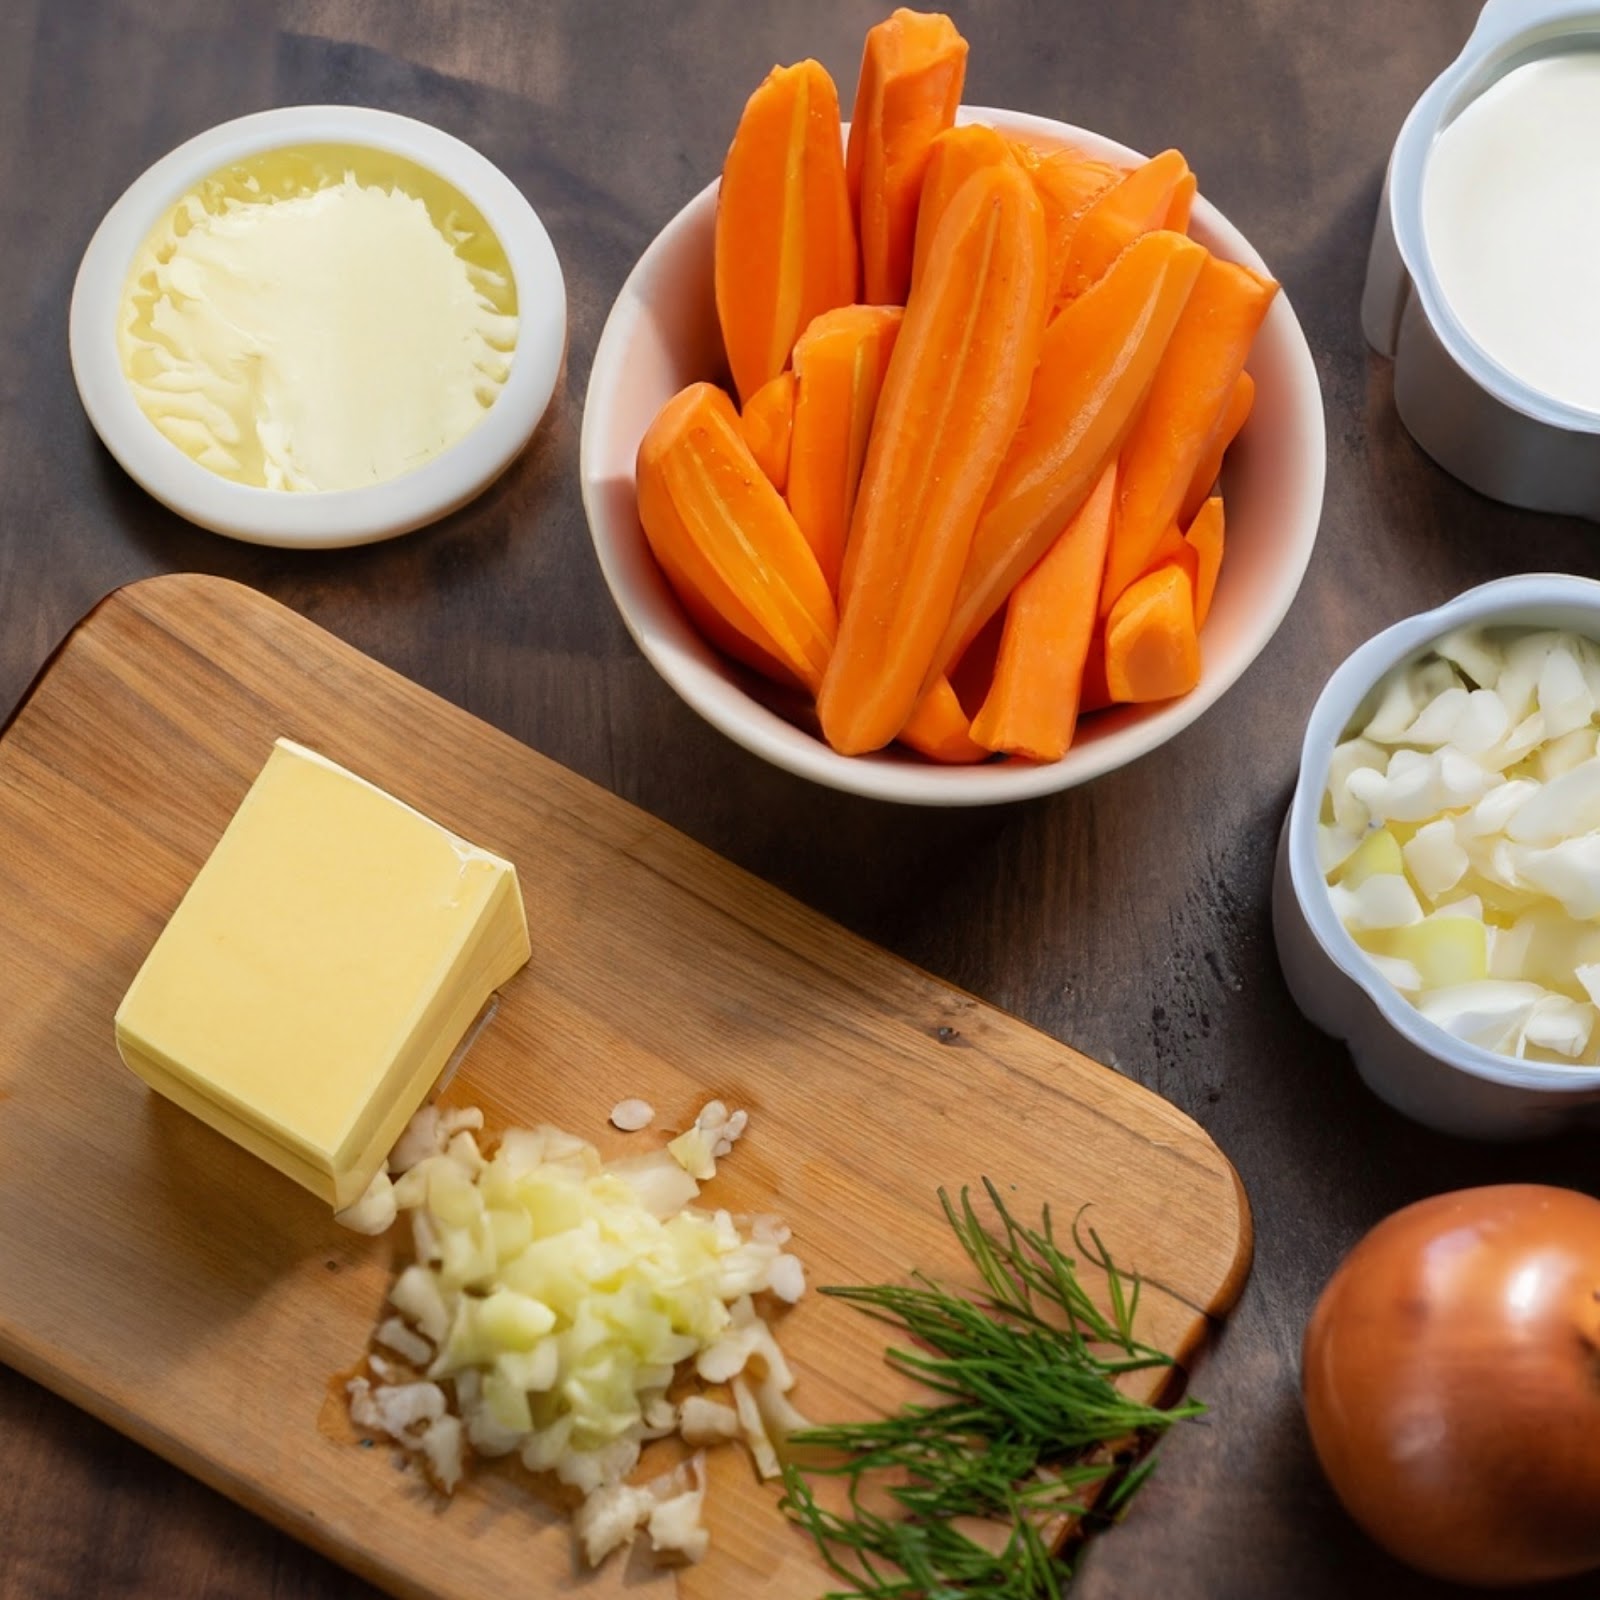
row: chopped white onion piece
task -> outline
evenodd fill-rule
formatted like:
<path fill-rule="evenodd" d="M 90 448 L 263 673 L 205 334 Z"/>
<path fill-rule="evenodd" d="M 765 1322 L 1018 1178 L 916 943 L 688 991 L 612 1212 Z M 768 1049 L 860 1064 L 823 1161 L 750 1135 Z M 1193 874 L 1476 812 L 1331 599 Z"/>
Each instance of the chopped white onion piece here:
<path fill-rule="evenodd" d="M 400 1317 L 390 1317 L 380 1324 L 375 1333 L 376 1341 L 393 1351 L 418 1368 L 425 1367 L 433 1358 L 433 1346 L 427 1339 L 407 1326 Z"/>
<path fill-rule="evenodd" d="M 1353 890 L 1337 883 L 1330 890 L 1336 909 L 1348 928 L 1363 930 L 1389 929 L 1420 921 L 1424 913 L 1417 897 L 1404 875 L 1378 874 L 1366 879 Z"/>
<path fill-rule="evenodd" d="M 350 1230 L 367 1235 L 378 1235 L 386 1232 L 396 1219 L 397 1209 L 394 1187 L 387 1171 L 380 1168 L 358 1200 L 348 1207 L 335 1213 L 335 1221 Z"/>
<path fill-rule="evenodd" d="M 1465 874 L 1469 865 L 1467 853 L 1457 842 L 1454 825 L 1450 819 L 1441 817 L 1422 826 L 1401 849 L 1405 866 L 1422 893 L 1435 899 L 1453 889 Z"/>
<path fill-rule="evenodd" d="M 636 1098 L 621 1100 L 612 1110 L 609 1121 L 621 1131 L 632 1132 L 644 1130 L 654 1121 L 656 1112 L 649 1102 Z"/>

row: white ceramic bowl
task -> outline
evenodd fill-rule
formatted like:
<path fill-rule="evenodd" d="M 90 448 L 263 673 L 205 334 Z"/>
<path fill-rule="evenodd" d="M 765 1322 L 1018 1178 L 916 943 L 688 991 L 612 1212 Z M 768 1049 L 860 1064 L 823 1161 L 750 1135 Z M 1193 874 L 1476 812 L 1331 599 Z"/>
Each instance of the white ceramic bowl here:
<path fill-rule="evenodd" d="M 1532 1138 L 1593 1116 L 1600 1103 L 1600 1068 L 1524 1062 L 1462 1042 L 1422 1016 L 1375 968 L 1338 919 L 1316 859 L 1316 829 L 1333 749 L 1373 712 L 1378 685 L 1394 668 L 1425 653 L 1434 641 L 1460 626 L 1485 624 L 1563 629 L 1600 639 L 1600 583 L 1568 575 L 1510 577 L 1475 588 L 1439 608 L 1399 622 L 1353 652 L 1328 681 L 1311 714 L 1302 750 L 1298 781 L 1280 842 L 1273 897 L 1274 932 L 1282 968 L 1296 1004 L 1315 1026 L 1347 1043 L 1363 1081 L 1394 1108 L 1442 1132 L 1487 1139 Z"/>
<path fill-rule="evenodd" d="M 896 749 L 865 757 L 844 757 L 753 698 L 741 685 L 749 680 L 703 641 L 687 619 L 652 558 L 635 510 L 635 459 L 640 439 L 664 401 L 692 381 L 716 377 L 723 364 L 711 277 L 717 183 L 713 182 L 686 205 L 652 242 L 627 280 L 603 330 L 592 368 L 582 428 L 581 471 L 584 501 L 600 565 L 623 619 L 643 653 L 688 704 L 733 740 L 782 768 L 836 789 L 889 800 L 928 805 L 973 805 L 1025 799 L 1071 787 L 1145 755 L 1191 724 L 1235 682 L 1272 637 L 1298 590 L 1320 522 L 1325 474 L 1324 417 L 1317 374 L 1294 311 L 1280 292 L 1261 330 L 1247 365 L 1258 385 L 1254 410 L 1226 464 L 1227 552 L 1202 640 L 1204 668 L 1198 689 L 1176 702 L 1104 711 L 1084 720 L 1075 746 L 1057 763 L 996 762 L 972 767 L 942 767 Z M 1134 151 L 1085 130 L 1020 113 L 964 107 L 960 120 L 986 122 L 1044 145 L 1067 145 L 1124 165 L 1142 160 Z M 1195 203 L 1191 234 L 1221 256 L 1268 271 L 1244 237 L 1202 198 Z"/>
<path fill-rule="evenodd" d="M 544 226 L 515 185 L 478 151 L 429 124 L 386 112 L 359 107 L 295 106 L 246 116 L 202 132 L 154 164 L 116 201 L 89 242 L 75 282 L 69 319 L 69 344 L 75 380 L 92 425 L 123 468 L 153 496 L 194 523 L 248 542 L 289 547 L 339 547 L 382 540 L 434 521 L 474 497 L 505 469 L 529 440 L 553 393 L 566 345 L 566 296 L 559 262 Z M 265 151 L 308 143 L 349 144 L 396 153 L 444 178 L 476 206 L 498 238 L 516 276 L 519 330 L 507 381 L 481 421 L 452 446 L 414 470 L 370 487 L 318 493 L 288 492 L 237 484 L 202 467 L 166 438 L 140 409 L 122 370 L 116 343 L 116 321 L 130 261 L 165 211 L 185 190 L 220 168 Z"/>

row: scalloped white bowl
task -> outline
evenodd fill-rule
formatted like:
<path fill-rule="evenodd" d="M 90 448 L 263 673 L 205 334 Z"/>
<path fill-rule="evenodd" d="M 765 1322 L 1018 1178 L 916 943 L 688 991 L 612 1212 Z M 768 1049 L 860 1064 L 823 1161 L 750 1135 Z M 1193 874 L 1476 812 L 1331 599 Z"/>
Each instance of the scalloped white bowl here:
<path fill-rule="evenodd" d="M 1232 686 L 1270 640 L 1298 591 L 1320 523 L 1325 473 L 1325 426 L 1319 382 L 1304 335 L 1285 295 L 1277 295 L 1247 363 L 1258 387 L 1254 410 L 1226 463 L 1227 549 L 1211 614 L 1202 635 L 1203 671 L 1197 690 L 1177 701 L 1098 712 L 1082 722 L 1076 744 L 1061 761 L 1045 765 L 1008 759 L 971 767 L 943 767 L 896 748 L 866 757 L 844 757 L 746 692 L 750 676 L 721 656 L 696 633 L 653 560 L 636 513 L 635 457 L 645 430 L 667 398 L 693 381 L 718 377 L 723 365 L 713 293 L 712 256 L 717 184 L 712 182 L 683 208 L 648 246 L 613 306 L 596 351 L 585 404 L 580 457 L 583 498 L 600 566 L 626 626 L 648 660 L 688 704 L 735 742 L 790 772 L 838 790 L 909 804 L 959 806 L 1022 800 L 1075 786 L 1151 752 L 1195 721 Z M 988 122 L 1008 133 L 1130 165 L 1144 158 L 1120 144 L 1065 124 L 1008 111 L 965 106 L 959 120 Z M 1194 206 L 1191 235 L 1220 256 L 1269 271 L 1245 238 L 1203 196 Z"/>

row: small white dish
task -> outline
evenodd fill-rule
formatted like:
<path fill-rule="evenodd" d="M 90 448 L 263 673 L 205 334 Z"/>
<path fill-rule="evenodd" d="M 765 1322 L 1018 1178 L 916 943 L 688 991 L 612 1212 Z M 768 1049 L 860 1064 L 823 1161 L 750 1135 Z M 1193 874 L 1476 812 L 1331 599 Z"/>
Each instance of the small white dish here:
<path fill-rule="evenodd" d="M 481 153 L 435 127 L 397 114 L 359 107 L 295 106 L 258 113 L 219 125 L 186 142 L 146 170 L 111 208 L 89 243 L 75 282 L 69 318 L 69 343 L 74 376 L 90 422 L 116 460 L 154 497 L 194 523 L 243 541 L 284 547 L 333 548 L 383 540 L 434 521 L 477 495 L 507 467 L 528 441 L 550 401 L 562 365 L 566 335 L 566 296 L 562 272 L 547 231 L 519 189 Z M 326 492 L 292 492 L 233 483 L 198 464 L 160 433 L 138 405 L 118 358 L 116 320 L 131 260 L 166 209 L 190 187 L 222 167 L 269 150 L 319 142 L 364 146 L 400 155 L 448 181 L 477 208 L 497 237 L 515 275 L 518 299 L 518 333 L 507 381 L 480 422 L 452 446 L 410 472 L 368 487 Z"/>
<path fill-rule="evenodd" d="M 1600 1068 L 1523 1061 L 1461 1041 L 1424 1017 L 1375 967 L 1338 918 L 1316 858 L 1316 829 L 1334 747 L 1371 714 L 1379 684 L 1397 666 L 1422 654 L 1440 637 L 1463 626 L 1497 625 L 1563 629 L 1600 639 L 1600 582 L 1561 574 L 1504 578 L 1470 590 L 1437 609 L 1405 619 L 1371 639 L 1346 659 L 1326 684 L 1312 712 L 1304 740 L 1297 784 L 1281 838 L 1273 890 L 1273 924 L 1280 963 L 1296 1005 L 1316 1027 L 1347 1044 L 1360 1076 L 1379 1097 L 1397 1110 L 1441 1132 L 1485 1140 L 1537 1137 L 1593 1116 L 1600 1105 Z"/>
<path fill-rule="evenodd" d="M 1325 469 L 1324 413 L 1316 370 L 1294 311 L 1280 291 L 1247 361 L 1257 386 L 1255 407 L 1224 468 L 1228 545 L 1210 617 L 1202 635 L 1203 673 L 1197 689 L 1175 702 L 1109 709 L 1087 719 L 1063 760 L 1048 764 L 1009 761 L 944 767 L 895 748 L 869 756 L 843 756 L 747 693 L 744 680 L 692 627 L 650 554 L 636 511 L 635 460 L 642 434 L 666 399 L 692 381 L 716 378 L 723 365 L 712 273 L 716 180 L 684 206 L 648 247 L 621 290 L 597 346 L 585 404 L 579 462 L 584 503 L 601 569 L 626 625 L 644 655 L 688 705 L 731 739 L 783 769 L 840 791 L 904 803 L 941 806 L 979 805 L 1033 798 L 1075 786 L 1146 755 L 1196 721 L 1234 683 L 1272 638 L 1299 589 L 1321 518 Z M 1068 146 L 1125 166 L 1145 158 L 1099 135 L 1051 120 L 1003 110 L 964 106 L 957 120 L 982 122 L 1049 147 Z M 1203 196 L 1194 203 L 1191 235 L 1219 255 L 1264 272 L 1269 270 L 1247 240 Z"/>

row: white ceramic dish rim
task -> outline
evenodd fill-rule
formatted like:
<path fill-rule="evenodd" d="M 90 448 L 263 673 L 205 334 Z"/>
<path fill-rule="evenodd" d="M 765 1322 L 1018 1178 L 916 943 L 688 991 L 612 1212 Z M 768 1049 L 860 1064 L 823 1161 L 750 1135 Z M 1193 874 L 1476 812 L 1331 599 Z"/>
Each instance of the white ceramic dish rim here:
<path fill-rule="evenodd" d="M 1192 724 L 1239 679 L 1269 642 L 1298 594 L 1320 524 L 1326 473 L 1325 419 L 1319 379 L 1302 328 L 1281 291 L 1268 316 L 1279 319 L 1296 390 L 1312 401 L 1297 446 L 1307 452 L 1308 488 L 1296 519 L 1281 531 L 1293 565 L 1285 572 L 1275 605 L 1262 609 L 1227 670 L 1207 671 L 1197 689 L 1168 708 L 1069 751 L 1063 762 L 944 766 L 894 754 L 844 757 L 765 707 L 729 681 L 714 652 L 697 637 L 674 603 L 632 582 L 620 559 L 597 533 L 607 514 L 600 501 L 605 422 L 616 390 L 627 381 L 627 365 L 611 353 L 628 347 L 646 314 L 639 288 L 657 252 L 669 252 L 715 195 L 716 178 L 681 208 L 649 245 L 618 294 L 596 348 L 581 428 L 580 473 L 584 505 L 602 573 L 632 638 L 652 665 L 695 711 L 738 745 L 798 776 L 835 789 L 871 798 L 935 806 L 975 806 L 1026 800 L 1062 791 L 1117 769 L 1162 745 Z M 957 121 L 990 121 L 1020 135 L 1080 148 L 1090 155 L 1125 165 L 1145 160 L 1138 152 L 1091 131 L 1038 116 L 981 106 L 962 106 Z M 1192 208 L 1196 232 L 1216 242 L 1221 254 L 1266 274 L 1270 270 L 1242 234 L 1201 195 Z"/>
<path fill-rule="evenodd" d="M 1408 115 L 1395 142 L 1389 170 L 1388 199 L 1393 237 L 1428 321 L 1453 360 L 1480 387 L 1511 408 L 1538 421 L 1574 433 L 1600 433 L 1600 413 L 1548 395 L 1523 381 L 1485 350 L 1461 323 L 1440 287 L 1432 265 L 1422 219 L 1423 186 L 1431 149 L 1445 127 L 1492 83 L 1514 67 L 1579 44 L 1600 49 L 1600 0 L 1489 0 L 1460 55 L 1421 95 Z"/>
<path fill-rule="evenodd" d="M 1427 1054 L 1467 1074 L 1505 1087 L 1573 1093 L 1600 1088 L 1600 1068 L 1525 1062 L 1461 1041 L 1424 1017 L 1375 968 L 1336 915 L 1317 863 L 1316 831 L 1331 755 L 1362 703 L 1388 672 L 1458 627 L 1487 624 L 1546 606 L 1592 611 L 1596 636 L 1600 638 L 1600 582 L 1563 574 L 1534 574 L 1502 578 L 1467 591 L 1441 606 L 1393 624 L 1353 652 L 1328 680 L 1311 713 L 1302 748 L 1298 781 L 1290 809 L 1289 860 L 1292 887 L 1307 924 L 1331 962 L 1365 993 L 1394 1031 Z"/>
<path fill-rule="evenodd" d="M 472 498 L 504 470 L 528 441 L 552 397 L 566 346 L 566 295 L 561 268 L 547 231 L 519 189 L 483 155 L 451 135 L 412 118 L 364 107 L 303 105 L 256 113 L 218 125 L 185 142 L 146 170 L 112 206 L 91 239 L 76 277 L 69 316 L 69 344 L 75 380 L 93 427 L 121 466 L 155 498 L 195 523 L 243 541 L 284 547 L 333 548 L 386 539 L 431 522 Z M 130 261 L 166 208 L 189 187 L 225 165 L 274 148 L 323 142 L 366 146 L 404 156 L 451 183 L 477 207 L 499 239 L 516 277 L 520 327 L 507 382 L 480 422 L 462 439 L 413 471 L 360 490 L 293 493 L 233 483 L 200 466 L 166 438 L 142 412 L 122 371 L 115 338 L 116 319 Z"/>

